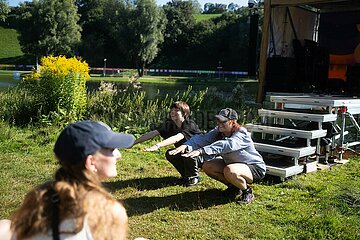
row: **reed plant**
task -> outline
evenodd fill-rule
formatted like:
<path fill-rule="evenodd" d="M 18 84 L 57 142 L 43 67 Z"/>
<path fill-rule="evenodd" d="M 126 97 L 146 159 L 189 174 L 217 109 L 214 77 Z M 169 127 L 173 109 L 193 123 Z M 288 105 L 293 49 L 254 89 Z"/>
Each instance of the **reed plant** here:
<path fill-rule="evenodd" d="M 87 118 L 105 121 L 114 127 L 122 131 L 133 133 L 141 133 L 148 130 L 152 127 L 158 124 L 166 118 L 169 112 L 169 108 L 173 102 L 180 100 L 185 101 L 191 106 L 193 110 L 199 110 L 203 101 L 206 91 L 193 92 L 191 85 L 185 92 L 177 92 L 172 96 L 166 95 L 165 97 L 151 100 L 147 97 L 146 92 L 129 87 L 125 90 L 119 90 L 111 83 L 101 82 L 100 86 L 98 90 L 88 94 L 87 103 Z"/>

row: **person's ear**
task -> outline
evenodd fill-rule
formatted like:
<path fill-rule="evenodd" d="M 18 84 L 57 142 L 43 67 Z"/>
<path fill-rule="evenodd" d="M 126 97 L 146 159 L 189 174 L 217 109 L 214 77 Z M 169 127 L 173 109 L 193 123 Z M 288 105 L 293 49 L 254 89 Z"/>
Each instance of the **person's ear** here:
<path fill-rule="evenodd" d="M 95 159 L 94 155 L 89 155 L 86 157 L 85 164 L 86 169 L 87 169 L 93 172 L 97 172 L 97 169 L 95 163 Z"/>

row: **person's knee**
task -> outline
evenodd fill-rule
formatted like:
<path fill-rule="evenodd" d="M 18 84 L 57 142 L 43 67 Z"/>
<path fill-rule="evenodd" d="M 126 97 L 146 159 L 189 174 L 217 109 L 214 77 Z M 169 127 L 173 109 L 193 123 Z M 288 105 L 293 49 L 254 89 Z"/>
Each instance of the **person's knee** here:
<path fill-rule="evenodd" d="M 214 171 L 214 166 L 209 162 L 205 161 L 202 165 L 202 169 L 206 174 L 211 173 L 215 172 Z"/>
<path fill-rule="evenodd" d="M 243 183 L 246 183 L 246 181 L 242 175 L 241 172 L 235 171 L 236 170 L 228 166 L 225 166 L 223 172 L 224 170 L 224 174 L 225 178 L 231 182 L 235 180 Z"/>
<path fill-rule="evenodd" d="M 223 170 L 225 176 L 235 176 L 238 174 L 232 170 L 233 169 L 228 166 L 225 166 Z"/>

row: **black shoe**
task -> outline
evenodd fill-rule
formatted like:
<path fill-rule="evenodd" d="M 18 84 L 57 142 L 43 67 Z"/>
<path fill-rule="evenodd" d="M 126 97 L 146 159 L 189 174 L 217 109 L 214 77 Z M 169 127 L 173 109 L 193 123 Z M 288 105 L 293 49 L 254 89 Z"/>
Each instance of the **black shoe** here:
<path fill-rule="evenodd" d="M 233 185 L 229 185 L 228 188 L 223 191 L 223 195 L 231 198 L 235 198 L 237 195 L 241 194 L 241 190 Z"/>
<path fill-rule="evenodd" d="M 187 179 L 184 184 L 184 185 L 188 187 L 190 186 L 194 186 L 200 182 L 200 176 L 195 176 L 191 177 L 187 178 Z"/>
<path fill-rule="evenodd" d="M 241 194 L 240 200 L 236 201 L 238 204 L 247 204 L 251 203 L 254 199 L 254 195 L 252 190 L 249 186 L 247 189 L 242 191 L 242 196 Z"/>

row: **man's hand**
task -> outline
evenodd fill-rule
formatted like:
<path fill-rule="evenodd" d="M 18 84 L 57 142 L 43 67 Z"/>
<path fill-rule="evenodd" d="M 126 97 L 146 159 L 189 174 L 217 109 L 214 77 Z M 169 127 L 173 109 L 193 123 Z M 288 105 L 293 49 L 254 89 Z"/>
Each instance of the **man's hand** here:
<path fill-rule="evenodd" d="M 179 153 L 185 153 L 186 149 L 187 149 L 187 145 L 182 145 L 173 150 L 169 151 L 170 156 L 171 155 L 175 155 Z"/>

